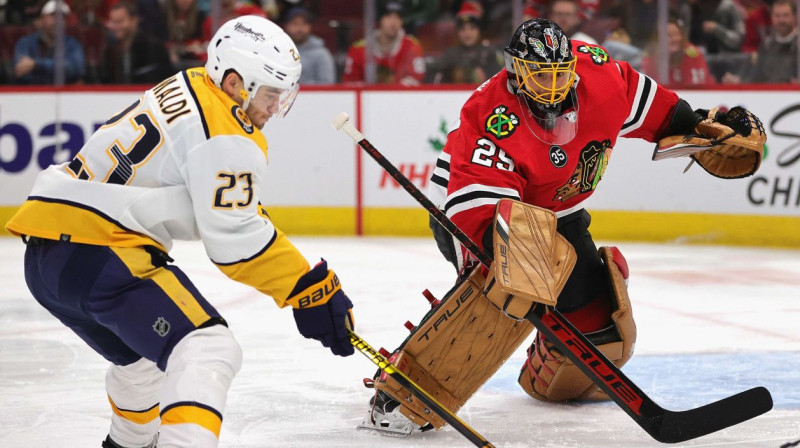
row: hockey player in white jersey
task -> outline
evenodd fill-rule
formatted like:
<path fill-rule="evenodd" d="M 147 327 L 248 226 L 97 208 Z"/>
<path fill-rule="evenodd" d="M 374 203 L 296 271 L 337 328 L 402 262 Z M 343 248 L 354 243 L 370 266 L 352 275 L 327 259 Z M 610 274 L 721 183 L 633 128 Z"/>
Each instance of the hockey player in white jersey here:
<path fill-rule="evenodd" d="M 105 377 L 113 421 L 103 447 L 185 447 L 201 448 L 217 446 L 228 389 L 241 364 L 242 353 L 225 321 L 167 255 L 174 239 L 201 239 L 210 258 L 223 273 L 272 297 L 280 307 L 291 306 L 301 335 L 319 340 L 336 355 L 347 356 L 354 352 L 347 338 L 347 326 L 352 326 L 352 305 L 324 260 L 312 268 L 281 231 L 274 227 L 259 201 L 266 172 L 267 142 L 260 129 L 271 117 L 282 117 L 289 111 L 296 95 L 301 68 L 298 51 L 289 37 L 270 20 L 248 15 L 225 23 L 209 43 L 206 67 L 186 70 L 163 81 L 99 128 L 71 162 L 49 167 L 39 175 L 28 199 L 6 227 L 26 242 L 25 277 L 34 298 L 112 364 Z"/>

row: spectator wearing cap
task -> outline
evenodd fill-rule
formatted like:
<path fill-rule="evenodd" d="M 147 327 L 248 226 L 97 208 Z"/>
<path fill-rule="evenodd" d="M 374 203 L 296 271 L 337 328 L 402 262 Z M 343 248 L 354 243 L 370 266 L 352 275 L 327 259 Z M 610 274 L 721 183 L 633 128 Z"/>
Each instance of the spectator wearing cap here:
<path fill-rule="evenodd" d="M 312 34 L 312 15 L 308 10 L 302 7 L 294 7 L 286 12 L 285 17 L 284 30 L 291 38 L 297 47 L 301 58 L 302 72 L 298 82 L 302 84 L 334 84 L 336 80 L 335 66 L 332 54 L 325 46 L 324 41 L 319 37 Z"/>
<path fill-rule="evenodd" d="M 374 32 L 374 47 L 371 52 L 376 66 L 376 77 L 375 82 L 381 84 L 400 84 L 410 86 L 421 84 L 425 74 L 425 62 L 421 46 L 415 37 L 407 35 L 403 29 L 403 5 L 398 2 L 388 2 L 382 10 L 378 22 L 378 27 Z M 366 53 L 367 49 L 365 40 L 360 40 L 352 45 L 348 51 L 342 81 L 346 83 L 356 83 L 366 81 Z"/>
<path fill-rule="evenodd" d="M 121 84 L 152 84 L 159 82 L 171 74 L 173 69 L 165 45 L 153 37 L 142 32 L 138 28 L 139 17 L 134 3 L 124 0 L 111 7 L 107 26 L 113 39 L 105 50 L 101 77 L 104 83 Z"/>
<path fill-rule="evenodd" d="M 53 84 L 55 80 L 56 15 L 59 2 L 53 0 L 49 0 L 42 8 L 35 32 L 19 39 L 15 46 L 14 57 L 14 73 L 16 82 L 24 84 Z M 73 83 L 81 79 L 84 73 L 84 53 L 81 45 L 75 38 L 63 34 L 63 42 L 64 56 L 63 61 L 65 83 Z M 61 3 L 61 12 L 65 21 L 70 12 L 69 8 L 65 3 Z"/>
<path fill-rule="evenodd" d="M 481 33 L 482 8 L 479 3 L 471 1 L 465 1 L 456 15 L 456 23 L 458 44 L 445 50 L 443 55 L 438 64 L 439 68 L 434 78 L 434 83 L 460 83 L 479 84 L 495 74 L 501 69 L 501 55 L 488 41 L 483 39 Z"/>

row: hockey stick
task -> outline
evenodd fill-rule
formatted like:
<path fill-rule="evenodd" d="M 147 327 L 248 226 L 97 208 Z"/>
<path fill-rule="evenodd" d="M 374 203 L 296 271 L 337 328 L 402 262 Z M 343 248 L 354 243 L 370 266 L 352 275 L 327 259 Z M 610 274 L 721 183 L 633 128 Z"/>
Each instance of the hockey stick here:
<path fill-rule="evenodd" d="M 483 437 L 413 381 L 353 331 L 348 329 L 350 343 L 398 383 L 420 400 L 424 404 L 448 423 L 477 447 L 486 448 L 495 448 L 492 444 Z"/>
<path fill-rule="evenodd" d="M 662 408 L 654 402 L 597 349 L 592 343 L 554 308 L 538 306 L 525 317 L 568 358 L 629 415 L 634 421 L 656 440 L 663 443 L 676 443 L 699 437 L 740 423 L 772 410 L 772 398 L 767 388 L 757 387 L 697 408 L 683 411 L 673 411 Z M 345 112 L 334 118 L 333 125 L 338 130 L 343 130 L 427 210 L 429 214 L 455 237 L 488 269 L 493 260 L 479 247 L 373 146 L 349 121 L 349 117 Z"/>

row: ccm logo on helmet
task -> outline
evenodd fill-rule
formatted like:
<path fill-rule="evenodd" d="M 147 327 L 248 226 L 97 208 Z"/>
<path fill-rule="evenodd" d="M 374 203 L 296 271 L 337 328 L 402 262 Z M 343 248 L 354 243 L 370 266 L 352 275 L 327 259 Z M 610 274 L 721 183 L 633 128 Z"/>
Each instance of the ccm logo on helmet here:
<path fill-rule="evenodd" d="M 251 37 L 254 41 L 258 42 L 265 41 L 266 39 L 263 33 L 253 31 L 252 28 L 246 26 L 239 22 L 235 25 L 234 30 Z"/>

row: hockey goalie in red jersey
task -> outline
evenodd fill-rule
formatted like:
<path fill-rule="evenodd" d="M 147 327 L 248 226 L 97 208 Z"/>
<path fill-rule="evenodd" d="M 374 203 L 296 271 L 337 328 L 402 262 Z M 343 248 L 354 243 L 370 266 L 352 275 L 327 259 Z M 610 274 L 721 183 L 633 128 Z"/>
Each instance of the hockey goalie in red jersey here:
<path fill-rule="evenodd" d="M 545 19 L 532 19 L 519 26 L 505 50 L 505 68 L 479 87 L 462 108 L 457 126 L 449 135 L 432 176 L 429 197 L 459 228 L 491 254 L 499 231 L 514 231 L 499 218 L 505 204 L 516 204 L 530 216 L 547 216 L 551 219 L 530 220 L 532 233 L 544 235 L 542 242 L 562 238 L 574 248 L 574 269 L 565 273 L 558 287 L 556 308 L 620 368 L 633 354 L 636 329 L 626 288 L 628 269 L 622 254 L 614 247 L 597 248 L 589 232 L 590 216 L 583 206 L 602 178 L 619 136 L 657 142 L 671 136 L 695 136 L 701 123 L 724 122 L 728 114 L 702 110 L 695 111 L 675 94 L 624 62 L 612 60 L 602 47 L 568 39 L 557 24 Z M 437 308 L 433 308 L 394 354 L 397 366 L 454 412 L 489 378 L 534 329 L 527 321 L 509 319 L 505 309 L 480 306 L 480 297 L 491 297 L 492 279 L 470 260 L 470 254 L 434 220 L 430 222 L 439 248 L 460 273 L 460 280 Z M 532 397 L 543 401 L 600 400 L 608 398 L 543 336 L 536 335 L 519 375 L 520 386 Z M 362 428 L 403 434 L 445 425 L 439 418 L 408 400 L 408 395 L 384 376 L 369 382 L 376 390 Z M 753 173 L 761 159 L 757 148 L 748 166 L 738 166 L 727 173 L 707 160 L 707 149 L 690 155 L 708 172 L 719 177 L 740 177 Z M 532 260 L 531 266 L 545 266 L 554 259 L 537 248 L 526 247 L 524 256 Z M 746 131 L 763 144 L 763 128 L 752 114 L 738 107 L 755 132 Z M 469 316 L 458 331 L 451 329 L 459 324 L 457 312 Z M 449 297 L 456 297 L 462 311 L 447 305 Z M 726 148 L 712 155 L 727 158 Z M 424 337 L 415 337 L 415 332 L 425 331 Z"/>

